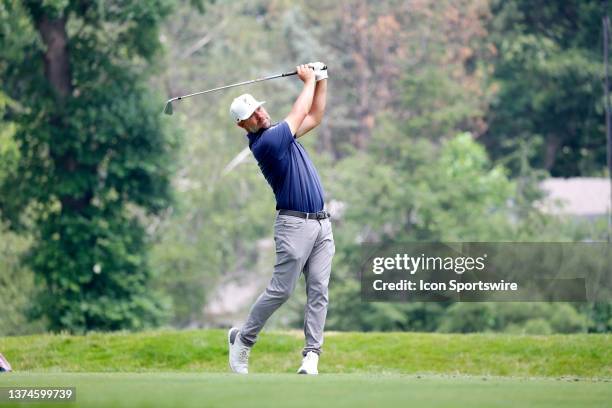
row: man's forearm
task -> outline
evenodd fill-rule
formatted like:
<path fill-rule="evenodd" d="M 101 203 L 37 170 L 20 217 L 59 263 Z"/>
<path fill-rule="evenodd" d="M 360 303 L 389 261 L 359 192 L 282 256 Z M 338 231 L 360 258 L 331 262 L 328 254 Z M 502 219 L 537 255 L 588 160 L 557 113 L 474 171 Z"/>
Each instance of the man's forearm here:
<path fill-rule="evenodd" d="M 325 111 L 326 103 L 326 99 L 327 79 L 322 79 L 316 83 L 312 105 L 308 115 L 320 123 L 323 117 Z"/>
<path fill-rule="evenodd" d="M 302 90 L 296 101 L 293 105 L 292 112 L 299 112 L 305 117 L 310 111 L 312 107 L 315 88 L 315 82 L 314 77 L 312 80 L 305 82 Z"/>

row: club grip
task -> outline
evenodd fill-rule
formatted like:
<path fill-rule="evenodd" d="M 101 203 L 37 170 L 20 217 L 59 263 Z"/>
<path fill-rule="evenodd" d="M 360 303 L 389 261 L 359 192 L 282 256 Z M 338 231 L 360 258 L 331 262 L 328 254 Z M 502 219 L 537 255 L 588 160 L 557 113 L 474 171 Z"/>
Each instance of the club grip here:
<path fill-rule="evenodd" d="M 283 77 L 288 76 L 297 75 L 297 71 L 291 71 L 293 72 L 283 73 L 282 75 Z M 327 70 L 327 66 L 326 65 L 321 69 L 323 70 Z M 311 67 L 311 69 L 315 69 L 313 68 Z"/>

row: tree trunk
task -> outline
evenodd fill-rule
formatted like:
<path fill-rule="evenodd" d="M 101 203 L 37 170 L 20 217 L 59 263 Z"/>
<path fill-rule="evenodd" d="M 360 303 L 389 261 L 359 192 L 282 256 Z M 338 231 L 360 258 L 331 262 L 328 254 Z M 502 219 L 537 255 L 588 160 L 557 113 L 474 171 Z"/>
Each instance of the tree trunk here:
<path fill-rule="evenodd" d="M 68 40 L 66 29 L 66 19 L 62 18 L 51 20 L 46 16 L 42 16 L 36 23 L 37 28 L 47 49 L 44 56 L 45 62 L 45 75 L 47 79 L 60 98 L 64 99 L 70 95 L 72 91 L 71 77 L 69 56 L 67 48 Z"/>
<path fill-rule="evenodd" d="M 549 135 L 546 139 L 544 163 L 546 170 L 550 171 L 550 169 L 554 166 L 556 159 L 556 155 L 561 142 L 560 138 L 555 135 Z"/>
<path fill-rule="evenodd" d="M 57 101 L 60 105 L 71 95 L 73 90 L 68 49 L 68 38 L 66 30 L 66 17 L 51 19 L 46 15 L 42 15 L 36 20 L 36 25 L 46 49 L 44 56 L 45 76 L 55 93 Z M 90 188 L 78 195 L 65 195 L 60 197 L 62 208 L 80 213 L 89 206 L 94 194 Z M 64 169 L 69 173 L 87 171 L 85 172 L 96 171 L 95 167 L 89 166 L 85 168 L 79 164 L 73 153 L 69 152 L 59 155 L 54 154 L 53 146 L 50 146 L 51 155 L 56 165 Z M 51 120 L 54 126 L 63 127 L 63 118 L 56 114 Z"/>
<path fill-rule="evenodd" d="M 368 120 L 370 116 L 370 68 L 368 63 L 369 45 L 369 41 L 367 29 L 368 15 L 367 4 L 362 0 L 356 7 L 357 16 L 356 31 L 356 51 L 354 58 L 357 65 L 359 67 L 358 74 L 357 86 L 359 98 L 357 109 L 360 125 L 355 136 L 353 144 L 360 150 L 364 150 L 367 143 L 370 137 L 370 129 Z"/>

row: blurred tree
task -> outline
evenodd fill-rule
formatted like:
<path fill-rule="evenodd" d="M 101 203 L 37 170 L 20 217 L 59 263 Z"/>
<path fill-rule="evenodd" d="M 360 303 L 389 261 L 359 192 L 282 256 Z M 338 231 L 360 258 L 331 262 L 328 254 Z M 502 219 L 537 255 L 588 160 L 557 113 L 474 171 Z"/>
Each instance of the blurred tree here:
<path fill-rule="evenodd" d="M 47 317 L 50 330 L 136 329 L 157 324 L 163 316 L 163 300 L 148 288 L 151 274 L 147 258 L 147 237 L 143 226 L 149 215 L 157 214 L 167 207 L 171 197 L 169 181 L 176 142 L 160 120 L 160 106 L 145 82 L 159 49 L 158 26 L 171 9 L 171 1 L 157 0 L 111 4 L 101 1 L 0 1 L 0 71 L 4 93 L 19 103 L 20 109 L 9 109 L 5 116 L 16 124 L 14 137 L 20 150 L 16 171 L 3 180 L 1 203 L 2 215 L 16 228 L 26 211 L 33 215 L 35 241 L 26 260 L 45 287 L 39 298 L 38 313 Z"/>
<path fill-rule="evenodd" d="M 612 302 L 598 302 L 596 303 L 591 303 L 582 305 L 581 310 L 589 319 L 589 324 L 588 328 L 589 332 L 599 333 L 612 332 Z"/>
<path fill-rule="evenodd" d="M 447 242 L 505 240 L 515 235 L 520 228 L 513 223 L 511 198 L 514 193 L 514 184 L 506 177 L 504 167 L 491 165 L 483 147 L 468 134 L 461 134 L 438 147 L 431 141 L 402 137 L 400 132 L 391 130 L 396 125 L 388 120 L 389 127 L 381 126 L 374 135 L 367 153 L 344 159 L 337 167 L 333 179 L 334 192 L 344 199 L 347 209 L 340 223 L 336 224 L 335 234 L 337 249 L 331 287 L 334 300 L 330 308 L 330 328 L 356 329 L 436 330 L 448 304 L 373 304 L 360 301 L 358 275 L 360 264 L 360 242 L 395 243 L 420 241 Z"/>
<path fill-rule="evenodd" d="M 489 127 L 482 139 L 495 159 L 511 154 L 521 141 L 537 138 L 541 140 L 536 155 L 530 159 L 533 167 L 547 169 L 553 177 L 601 175 L 606 162 L 606 153 L 601 76 L 603 71 L 601 64 L 602 41 L 601 30 L 601 18 L 604 12 L 603 3 L 598 0 L 575 0 L 559 2 L 538 2 L 536 7 L 533 1 L 523 0 L 500 1 L 494 0 L 491 7 L 494 18 L 490 24 L 491 38 L 498 53 L 491 85 L 497 89 L 496 97 L 492 102 L 487 120 Z M 508 163 L 514 173 L 519 173 L 518 162 Z"/>
<path fill-rule="evenodd" d="M 553 333 L 553 330 L 548 321 L 542 318 L 537 318 L 535 319 L 530 319 L 525 323 L 523 328 L 520 334 L 539 335 L 547 335 Z"/>
<path fill-rule="evenodd" d="M 0 221 L 0 335 L 15 335 L 31 333 L 42 329 L 41 322 L 33 322 L 29 320 L 28 312 L 31 305 L 30 299 L 36 296 L 33 273 L 19 259 L 31 244 L 31 238 L 25 235 L 20 236 L 8 230 L 5 222 Z M 16 124 L 0 119 L 0 186 L 4 180 L 15 173 L 19 159 L 19 149 L 13 138 Z M 15 106 L 15 102 L 9 99 L 5 94 L 0 91 L 0 118 L 2 117 L 8 104 Z"/>
<path fill-rule="evenodd" d="M 511 333 L 526 334 L 575 333 L 585 332 L 587 328 L 588 318 L 569 303 L 558 302 L 554 303 L 533 302 L 510 302 L 508 303 L 456 303 L 451 306 L 440 320 L 440 324 L 437 330 L 441 332 L 456 332 L 461 333 L 491 331 L 503 331 Z"/>
<path fill-rule="evenodd" d="M 385 121 L 374 135 L 367 152 L 342 160 L 330 177 L 333 182 L 332 191 L 344 200 L 347 208 L 342 219 L 335 224 L 336 252 L 330 294 L 329 328 L 346 330 L 410 330 L 466 332 L 479 331 L 500 331 L 512 326 L 514 331 L 534 330 L 561 332 L 582 332 L 589 324 L 585 313 L 579 316 L 574 306 L 560 303 L 552 306 L 543 303 L 532 306 L 522 303 L 511 306 L 496 304 L 440 304 L 386 304 L 361 302 L 358 276 L 362 264 L 360 242 L 389 243 L 415 242 L 526 241 L 554 241 L 583 239 L 571 230 L 564 231 L 564 224 L 557 219 L 542 214 L 533 208 L 527 192 L 517 192 L 521 185 L 509 179 L 505 167 L 491 164 L 484 147 L 467 134 L 461 134 L 440 144 L 401 136 L 392 121 Z M 547 328 L 532 321 L 528 329 L 524 328 L 530 318 L 547 320 Z M 517 203 L 517 195 L 530 203 Z M 527 205 L 531 211 L 523 211 Z"/>
<path fill-rule="evenodd" d="M 0 336 L 13 335 L 20 335 L 44 331 L 44 321 L 33 319 L 30 313 L 32 301 L 39 293 L 34 282 L 34 275 L 30 269 L 23 265 L 20 258 L 28 249 L 31 244 L 30 237 L 16 234 L 5 227 L 4 223 L 0 223 Z"/>
<path fill-rule="evenodd" d="M 495 314 L 493 310 L 495 304 L 484 303 L 455 303 L 449 307 L 441 321 L 438 331 L 443 332 L 457 332 L 464 333 L 475 332 L 492 331 L 495 327 Z"/>
<path fill-rule="evenodd" d="M 293 7 L 285 13 L 284 26 L 291 53 L 296 61 L 323 60 L 329 64 L 331 78 L 329 86 L 328 111 L 320 130 L 319 150 L 331 152 L 338 158 L 352 154 L 351 147 L 364 151 L 381 121 L 380 114 L 405 124 L 410 136 L 434 139 L 453 136 L 457 131 L 470 131 L 478 136 L 485 128 L 483 120 L 490 93 L 485 84 L 490 53 L 487 40 L 486 23 L 490 17 L 487 0 L 438 1 L 430 0 L 411 2 L 393 0 L 382 2 L 370 0 L 336 2 L 332 5 L 324 1 L 295 2 Z"/>
<path fill-rule="evenodd" d="M 178 327 L 224 324 L 225 321 L 214 320 L 204 309 L 217 286 L 230 282 L 246 286 L 271 272 L 274 252 L 271 242 L 274 212 L 274 197 L 250 153 L 244 132 L 229 117 L 229 106 L 233 98 L 246 91 L 267 102 L 266 106 L 274 121 L 281 119 L 288 113 L 299 82 L 296 76 L 288 79 L 265 82 L 191 99 L 176 105 L 173 121 L 179 124 L 186 138 L 179 153 L 177 176 L 174 181 L 177 199 L 167 216 L 163 217 L 156 230 L 157 240 L 152 252 L 152 264 L 157 272 L 156 286 L 168 293 L 173 301 L 171 323 Z M 195 14 L 187 5 L 180 5 L 164 24 L 161 35 L 166 45 L 165 61 L 166 69 L 157 82 L 163 84 L 169 95 L 187 93 L 196 89 L 206 89 L 267 74 L 290 70 L 294 64 L 282 58 L 274 59 L 269 56 L 273 49 L 279 56 L 284 54 L 282 34 L 278 26 L 269 22 L 272 4 L 263 0 L 211 4 L 204 15 Z M 260 268 L 263 258 L 267 262 Z"/>
<path fill-rule="evenodd" d="M 585 332 L 589 323 L 587 316 L 580 314 L 572 305 L 565 303 L 555 304 L 555 310 L 556 309 L 550 318 L 550 323 L 553 330 L 558 333 L 566 333 Z"/>

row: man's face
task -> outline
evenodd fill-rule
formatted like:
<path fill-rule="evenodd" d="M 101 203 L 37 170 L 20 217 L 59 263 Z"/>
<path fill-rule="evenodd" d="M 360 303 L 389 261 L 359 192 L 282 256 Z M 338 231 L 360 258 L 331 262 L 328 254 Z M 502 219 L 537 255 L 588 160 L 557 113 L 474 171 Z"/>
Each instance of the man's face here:
<path fill-rule="evenodd" d="M 271 125 L 271 120 L 269 115 L 263 106 L 259 106 L 253 113 L 249 118 L 238 122 L 238 126 L 248 131 L 249 132 L 254 133 L 261 129 L 268 129 Z"/>

